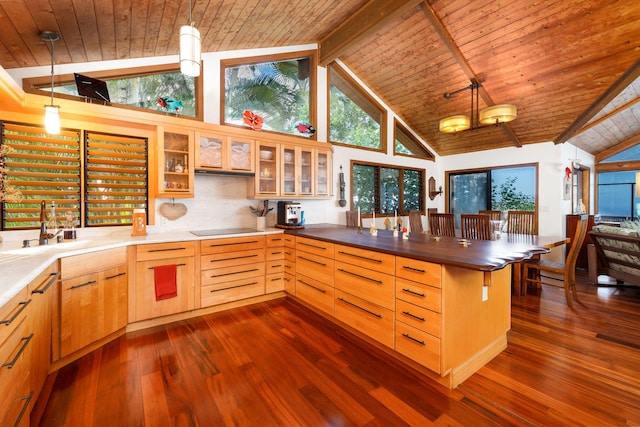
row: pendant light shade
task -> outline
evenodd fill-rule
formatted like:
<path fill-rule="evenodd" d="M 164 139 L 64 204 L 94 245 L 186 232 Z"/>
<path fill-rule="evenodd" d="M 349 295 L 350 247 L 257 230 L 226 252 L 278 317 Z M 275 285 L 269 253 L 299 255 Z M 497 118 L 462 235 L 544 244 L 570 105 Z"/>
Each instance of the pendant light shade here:
<path fill-rule="evenodd" d="M 180 30 L 180 68 L 182 73 L 192 77 L 196 77 L 200 75 L 201 50 L 200 37 L 200 32 L 192 25 L 183 25 Z"/>
<path fill-rule="evenodd" d="M 60 107 L 56 105 L 46 105 L 45 108 L 45 129 L 47 133 L 52 134 L 59 134 L 61 129 L 59 111 Z"/>
<path fill-rule="evenodd" d="M 439 130 L 444 133 L 454 133 L 466 130 L 470 128 L 470 118 L 465 115 L 457 115 L 455 116 L 451 116 L 440 120 L 439 125 Z"/>
<path fill-rule="evenodd" d="M 485 108 L 479 112 L 479 120 L 481 124 L 495 124 L 506 123 L 511 121 L 517 118 L 517 109 L 515 105 L 509 104 L 500 104 Z"/>

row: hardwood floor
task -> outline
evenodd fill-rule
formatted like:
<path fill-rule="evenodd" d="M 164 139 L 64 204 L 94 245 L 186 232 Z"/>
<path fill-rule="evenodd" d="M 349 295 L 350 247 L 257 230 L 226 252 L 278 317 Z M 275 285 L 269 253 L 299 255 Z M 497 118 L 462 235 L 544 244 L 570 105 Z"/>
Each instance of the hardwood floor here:
<path fill-rule="evenodd" d="M 289 299 L 281 299 L 128 334 L 60 370 L 40 426 L 343 426 L 516 425 L 533 426 L 564 425 L 613 426 L 640 425 L 640 287 L 596 288 L 586 284 L 586 275 L 580 275 L 579 303 L 568 309 L 561 289 L 544 287 L 539 294 L 513 298 L 512 326 L 507 349 L 456 389 L 450 391 L 411 370 L 392 364 L 387 356 Z"/>

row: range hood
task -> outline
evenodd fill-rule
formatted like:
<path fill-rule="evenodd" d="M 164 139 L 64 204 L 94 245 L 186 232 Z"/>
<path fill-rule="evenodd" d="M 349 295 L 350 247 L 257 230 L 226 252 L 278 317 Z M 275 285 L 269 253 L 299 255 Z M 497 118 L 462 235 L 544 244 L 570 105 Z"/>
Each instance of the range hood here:
<path fill-rule="evenodd" d="M 228 176 L 249 177 L 255 177 L 255 172 L 231 171 L 224 170 L 206 169 L 201 169 L 195 168 L 195 174 L 204 175 L 221 175 Z"/>

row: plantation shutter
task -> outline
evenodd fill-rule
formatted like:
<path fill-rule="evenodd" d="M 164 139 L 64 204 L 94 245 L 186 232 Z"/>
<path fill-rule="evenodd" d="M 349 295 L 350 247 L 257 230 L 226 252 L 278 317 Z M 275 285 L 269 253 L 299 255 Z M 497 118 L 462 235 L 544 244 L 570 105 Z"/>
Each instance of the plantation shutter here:
<path fill-rule="evenodd" d="M 133 209 L 138 208 L 147 208 L 148 189 L 147 184 L 147 140 L 142 138 L 85 131 L 85 226 L 114 225 L 124 225 L 131 224 Z"/>
<path fill-rule="evenodd" d="M 2 211 L 2 225 L 4 230 L 35 228 L 40 227 L 40 202 L 45 199 L 49 213 L 52 201 L 56 204 L 56 219 L 59 225 L 67 210 L 78 219 L 80 208 L 80 131 L 63 129 L 59 135 L 48 135 L 44 129 L 36 126 L 8 123 L 2 124 L 2 143 L 5 147 L 4 166 L 7 183 L 20 192 L 22 197 L 21 202 L 5 202 Z"/>

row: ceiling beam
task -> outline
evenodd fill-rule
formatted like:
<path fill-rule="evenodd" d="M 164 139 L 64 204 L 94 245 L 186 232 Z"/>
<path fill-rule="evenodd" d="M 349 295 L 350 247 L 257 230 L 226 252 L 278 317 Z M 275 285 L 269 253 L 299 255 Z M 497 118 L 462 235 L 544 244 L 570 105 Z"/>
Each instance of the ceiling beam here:
<path fill-rule="evenodd" d="M 421 0 L 371 0 L 364 6 L 357 11 L 320 41 L 319 48 L 320 55 L 318 63 L 322 66 L 326 66 L 355 44 L 358 40 L 376 30 L 390 20 L 404 13 L 419 4 Z"/>
<path fill-rule="evenodd" d="M 458 47 L 431 5 L 427 1 L 423 1 L 421 5 L 426 17 L 438 35 L 440 39 L 452 55 L 467 77 L 472 82 L 480 83 L 479 78 L 474 72 L 464 56 Z M 522 147 L 522 143 L 514 133 L 508 124 L 501 124 L 501 127 L 516 147 Z M 495 105 L 495 103 L 485 89 L 480 85 L 478 92 L 487 106 Z"/>
<path fill-rule="evenodd" d="M 638 60 L 606 91 L 586 110 L 564 131 L 554 140 L 555 144 L 561 144 L 578 134 L 581 128 L 584 126 L 608 104 L 614 99 L 640 76 L 640 60 Z"/>

